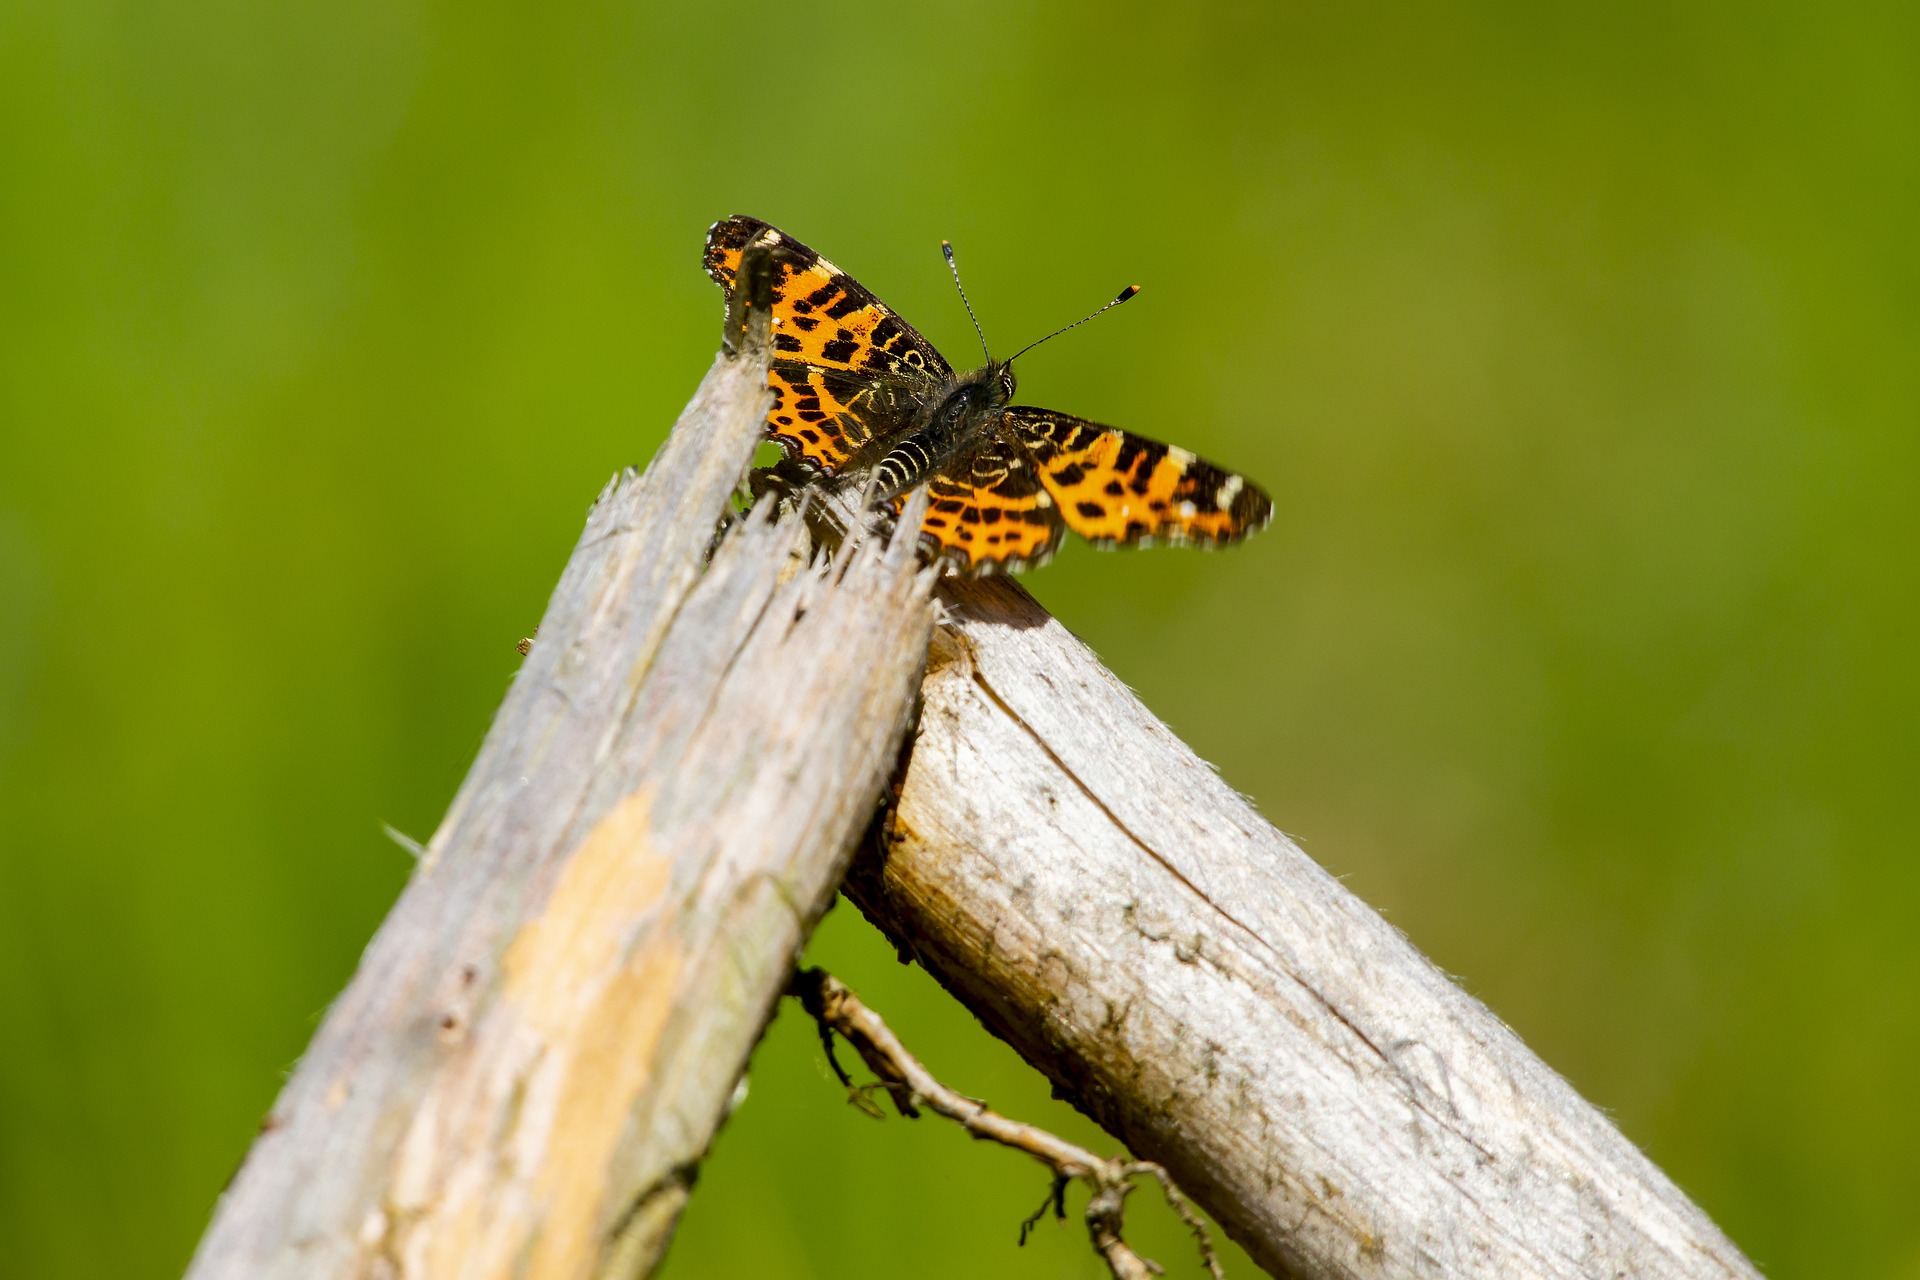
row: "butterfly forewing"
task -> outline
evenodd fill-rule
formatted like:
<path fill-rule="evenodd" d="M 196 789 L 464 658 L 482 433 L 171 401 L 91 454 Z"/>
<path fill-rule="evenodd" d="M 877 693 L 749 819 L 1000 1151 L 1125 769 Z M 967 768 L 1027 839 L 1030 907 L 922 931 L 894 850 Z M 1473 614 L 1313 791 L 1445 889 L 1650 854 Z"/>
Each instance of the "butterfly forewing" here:
<path fill-rule="evenodd" d="M 928 341 L 847 274 L 809 248 L 754 218 L 733 217 L 714 224 L 708 233 L 704 261 L 711 278 L 731 289 L 742 251 L 763 229 L 774 235 L 773 360 L 768 380 L 777 400 L 767 419 L 771 437 L 792 455 L 827 475 L 837 474 L 862 445 L 905 427 L 924 392 L 915 389 L 935 387 L 952 377 L 952 369 Z"/>

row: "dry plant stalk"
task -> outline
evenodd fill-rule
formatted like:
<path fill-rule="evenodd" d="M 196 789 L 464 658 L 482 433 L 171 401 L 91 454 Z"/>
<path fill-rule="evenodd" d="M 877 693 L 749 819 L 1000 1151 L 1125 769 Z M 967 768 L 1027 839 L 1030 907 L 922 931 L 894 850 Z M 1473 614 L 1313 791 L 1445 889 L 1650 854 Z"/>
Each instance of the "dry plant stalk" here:
<path fill-rule="evenodd" d="M 853 1046 L 902 1116 L 917 1118 L 921 1104 L 964 1127 L 972 1135 L 1025 1153 L 1051 1170 L 1053 1184 L 1040 1209 L 1021 1226 L 1022 1244 L 1032 1226 L 1049 1211 L 1065 1218 L 1064 1190 L 1071 1181 L 1083 1181 L 1092 1193 L 1084 1216 L 1092 1243 L 1116 1280 L 1141 1280 L 1164 1273 L 1157 1264 L 1140 1256 L 1123 1240 L 1124 1203 L 1136 1176 L 1151 1176 L 1197 1240 L 1202 1262 L 1215 1280 L 1225 1280 L 1204 1222 L 1164 1168 L 1154 1162 L 1104 1158 L 1038 1127 L 1006 1117 L 942 1084 L 904 1045 L 881 1018 L 840 981 L 823 970 L 814 967 L 796 973 L 789 990 L 817 1022 L 829 1064 L 852 1097 L 868 1108 L 872 1105 L 840 1065 L 833 1049 L 836 1034 Z"/>

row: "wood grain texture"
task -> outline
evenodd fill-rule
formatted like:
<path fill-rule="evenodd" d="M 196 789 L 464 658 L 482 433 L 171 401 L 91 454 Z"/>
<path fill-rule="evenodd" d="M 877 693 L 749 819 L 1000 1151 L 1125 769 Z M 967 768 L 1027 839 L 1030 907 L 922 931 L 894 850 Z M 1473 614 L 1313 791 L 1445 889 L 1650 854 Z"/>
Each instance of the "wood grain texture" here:
<path fill-rule="evenodd" d="M 846 891 L 891 938 L 1137 1156 L 1159 1162 L 1272 1274 L 1316 1277 L 1755 1277 L 1751 1263 L 1612 1124 L 1384 921 L 1267 822 L 1139 703 L 1085 648 L 1011 582 L 945 582 L 922 712 L 889 837 L 857 862 Z"/>
<path fill-rule="evenodd" d="M 719 358 L 646 474 L 619 476 L 594 507 L 520 672 L 469 775 L 349 986 L 331 1009 L 219 1207 L 188 1274 L 195 1280 L 352 1277 L 578 1280 L 647 1274 L 664 1248 L 701 1159 L 796 958 L 837 884 L 893 765 L 928 646 L 931 580 L 910 546 L 870 543 L 825 572 L 803 565 L 800 521 L 770 522 L 764 510 L 735 527 L 706 563 L 716 523 L 764 431 L 766 319 L 744 325 L 736 308 L 728 330 L 748 354 Z"/>

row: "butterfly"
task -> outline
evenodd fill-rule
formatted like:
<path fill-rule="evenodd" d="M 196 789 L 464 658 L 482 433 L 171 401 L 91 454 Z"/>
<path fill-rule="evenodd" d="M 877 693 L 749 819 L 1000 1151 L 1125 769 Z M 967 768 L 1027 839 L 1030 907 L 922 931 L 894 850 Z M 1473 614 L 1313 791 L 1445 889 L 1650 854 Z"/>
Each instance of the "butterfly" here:
<path fill-rule="evenodd" d="M 736 216 L 713 224 L 707 236 L 703 264 L 714 281 L 731 290 L 744 248 L 759 238 L 774 251 L 769 433 L 790 464 L 815 484 L 864 484 L 867 504 L 899 511 L 909 491 L 925 483 L 931 501 L 919 535 L 926 553 L 966 577 L 1036 567 L 1053 557 L 1069 528 L 1097 546 L 1233 543 L 1268 524 L 1272 502 L 1259 487 L 1180 448 L 1053 410 L 1012 404 L 1017 384 L 1012 363 L 1038 342 L 1010 358 L 959 375 L 931 343 L 860 284 L 817 253 L 758 219 Z M 1132 287 L 1077 325 L 1134 296 Z"/>

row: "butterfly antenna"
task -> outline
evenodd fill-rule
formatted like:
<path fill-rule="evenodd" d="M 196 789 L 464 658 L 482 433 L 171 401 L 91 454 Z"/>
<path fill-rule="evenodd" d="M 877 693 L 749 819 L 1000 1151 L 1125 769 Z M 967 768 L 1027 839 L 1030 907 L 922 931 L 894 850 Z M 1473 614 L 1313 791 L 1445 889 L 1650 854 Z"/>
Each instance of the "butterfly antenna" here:
<path fill-rule="evenodd" d="M 1081 319 L 1048 334 L 1023 348 L 1006 362 L 1010 364 L 1024 354 L 1045 342 L 1085 323 L 1130 299 L 1140 292 L 1140 285 L 1131 285 L 1126 288 L 1113 300 Z"/>
<path fill-rule="evenodd" d="M 991 357 L 985 337 L 961 283 L 953 249 L 950 243 L 943 239 L 942 250 L 946 261 L 952 273 L 956 286 L 982 345 L 983 355 L 990 364 Z"/>

